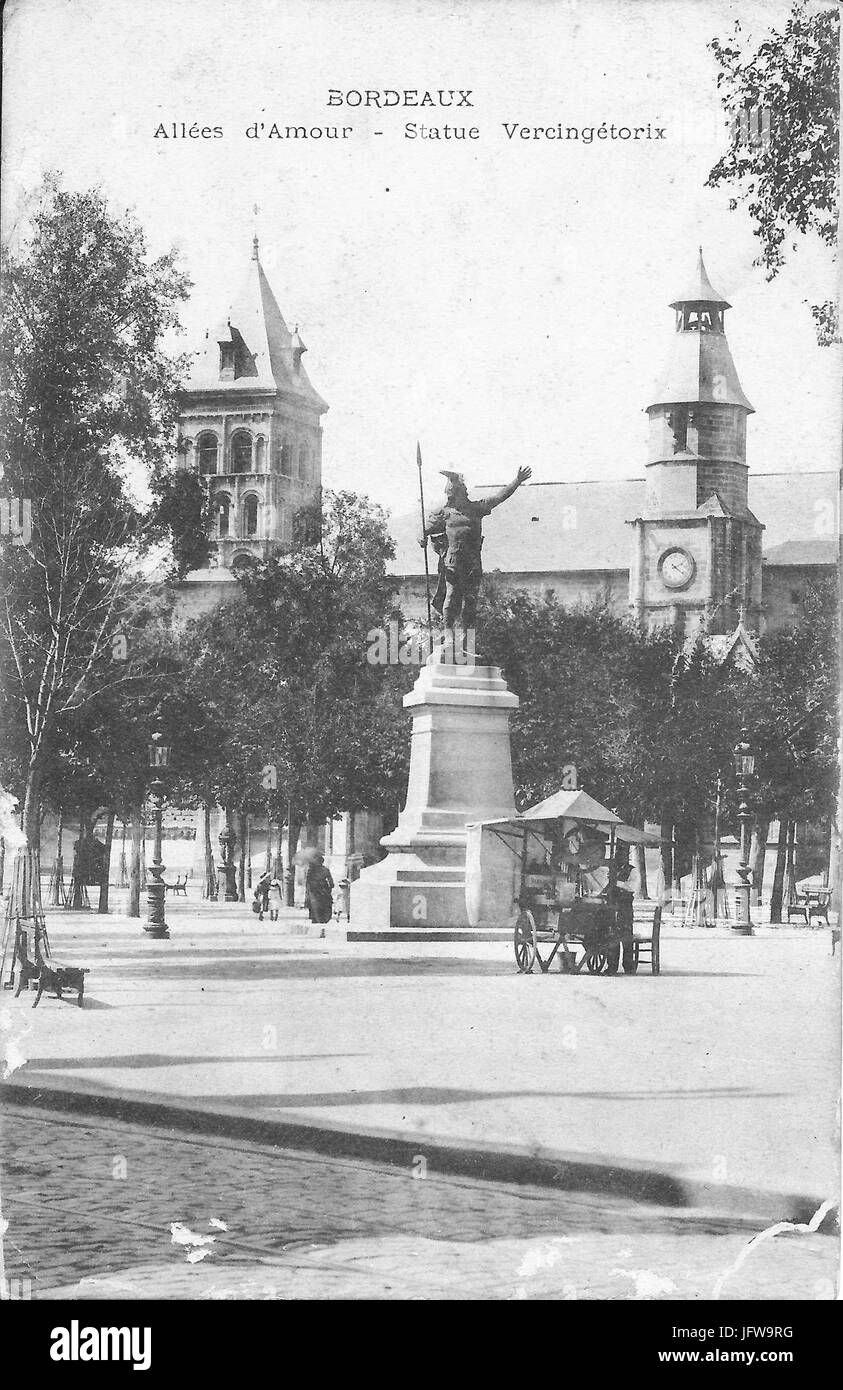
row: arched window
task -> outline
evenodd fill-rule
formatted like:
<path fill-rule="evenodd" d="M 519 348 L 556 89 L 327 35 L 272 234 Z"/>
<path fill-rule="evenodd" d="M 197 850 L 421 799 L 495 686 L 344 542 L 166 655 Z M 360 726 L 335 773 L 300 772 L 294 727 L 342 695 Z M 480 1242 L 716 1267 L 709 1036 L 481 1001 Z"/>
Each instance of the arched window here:
<path fill-rule="evenodd" d="M 292 445 L 287 439 L 281 441 L 279 449 L 279 469 L 280 473 L 286 476 L 292 476 Z"/>
<path fill-rule="evenodd" d="M 196 443 L 196 455 L 198 462 L 199 473 L 210 474 L 217 473 L 218 443 L 217 436 L 209 431 L 200 435 Z"/>
<path fill-rule="evenodd" d="M 234 433 L 231 445 L 232 473 L 252 472 L 252 437 L 245 429 Z"/>
<path fill-rule="evenodd" d="M 290 514 L 288 509 L 283 503 L 279 503 L 277 509 L 277 535 L 279 540 L 284 543 L 289 543 L 290 539 Z"/>
<path fill-rule="evenodd" d="M 265 446 L 266 442 L 263 436 L 257 438 L 255 445 L 255 471 L 259 472 L 263 472 L 265 468 Z"/>
<path fill-rule="evenodd" d="M 258 497 L 254 494 L 248 494 L 243 501 L 243 532 L 245 536 L 256 536 L 258 528 Z"/>
<path fill-rule="evenodd" d="M 228 537 L 230 530 L 230 521 L 231 501 L 227 494 L 220 493 L 215 496 L 214 502 L 217 514 L 218 524 L 218 536 L 223 537 Z"/>
<path fill-rule="evenodd" d="M 298 447 L 298 457 L 297 474 L 299 479 L 303 481 L 307 481 L 309 476 L 310 456 L 310 450 L 307 441 L 301 441 Z"/>
<path fill-rule="evenodd" d="M 255 557 L 247 553 L 239 553 L 232 558 L 231 565 L 231 569 L 236 572 L 255 566 Z"/>

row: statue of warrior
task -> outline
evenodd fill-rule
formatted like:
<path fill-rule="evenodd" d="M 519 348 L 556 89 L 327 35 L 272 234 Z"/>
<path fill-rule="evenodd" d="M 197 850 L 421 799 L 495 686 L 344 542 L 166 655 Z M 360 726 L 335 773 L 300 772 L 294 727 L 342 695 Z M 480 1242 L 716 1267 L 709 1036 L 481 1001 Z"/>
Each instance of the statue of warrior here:
<path fill-rule="evenodd" d="M 512 483 L 488 497 L 476 501 L 469 498 L 464 478 L 461 474 L 447 470 L 440 470 L 447 479 L 445 505 L 427 515 L 421 545 L 429 538 L 439 560 L 437 589 L 431 604 L 441 616 L 444 628 L 453 632 L 459 619 L 464 630 L 474 628 L 478 595 L 482 576 L 481 554 L 482 540 L 482 519 L 514 493 L 531 475 L 530 467 L 521 467 Z"/>

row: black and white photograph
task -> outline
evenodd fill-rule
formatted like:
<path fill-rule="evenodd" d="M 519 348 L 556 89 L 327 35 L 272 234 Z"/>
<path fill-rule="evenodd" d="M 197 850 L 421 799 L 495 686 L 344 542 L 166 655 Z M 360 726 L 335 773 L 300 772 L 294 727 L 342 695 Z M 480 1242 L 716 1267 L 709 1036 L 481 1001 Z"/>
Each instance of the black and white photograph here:
<path fill-rule="evenodd" d="M 645 1362 L 800 1363 L 789 1308 L 839 1299 L 841 996 L 841 338 L 839 326 L 840 2 L 811 0 L 7 0 L 3 13 L 0 323 L 0 1036 L 0 1296 L 52 1308 L 42 1364 L 112 1360 L 156 1368 L 149 1332 L 162 1305 L 280 1302 L 551 1302 L 667 1305 Z"/>

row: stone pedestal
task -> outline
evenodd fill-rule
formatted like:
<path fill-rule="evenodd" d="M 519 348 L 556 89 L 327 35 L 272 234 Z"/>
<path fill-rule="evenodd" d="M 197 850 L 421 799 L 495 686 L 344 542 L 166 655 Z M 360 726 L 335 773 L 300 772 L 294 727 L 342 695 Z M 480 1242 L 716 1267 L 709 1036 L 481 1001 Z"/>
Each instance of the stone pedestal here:
<path fill-rule="evenodd" d="M 406 803 L 395 830 L 381 840 L 388 857 L 363 871 L 351 887 L 351 931 L 393 929 L 469 929 L 465 900 L 466 823 L 515 814 L 508 718 L 519 702 L 495 666 L 447 664 L 432 654 L 403 703 L 413 713 L 411 756 Z M 477 923 L 477 928 L 506 926 L 511 912 L 511 902 L 500 903 L 499 920 Z"/>

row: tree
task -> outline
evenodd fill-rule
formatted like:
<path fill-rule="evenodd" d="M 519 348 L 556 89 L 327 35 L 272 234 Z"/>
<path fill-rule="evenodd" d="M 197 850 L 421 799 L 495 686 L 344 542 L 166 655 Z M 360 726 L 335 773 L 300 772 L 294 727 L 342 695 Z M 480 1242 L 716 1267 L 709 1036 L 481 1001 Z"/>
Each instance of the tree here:
<path fill-rule="evenodd" d="M 45 774 L 64 746 L 68 725 L 95 699 L 135 678 L 112 659 L 112 639 L 128 606 L 144 585 L 136 563 L 146 541 L 143 516 L 132 495 L 131 470 L 161 468 L 177 415 L 178 366 L 163 352 L 162 336 L 177 325 L 176 305 L 187 294 L 187 283 L 170 254 L 149 260 L 142 230 L 129 214 L 112 215 L 98 192 L 67 193 L 53 181 L 46 183 L 22 256 L 4 255 L 2 265 L 4 311 L 0 334 L 0 451 L 7 488 L 32 507 L 29 543 L 3 546 L 1 553 L 0 664 L 4 705 L 24 752 L 19 764 L 27 854 L 37 854 L 39 797 Z"/>
<path fill-rule="evenodd" d="M 211 523 L 210 492 L 197 473 L 180 468 L 169 467 L 156 469 L 152 481 L 154 504 L 148 527 L 149 538 L 169 541 L 171 556 L 171 578 L 178 580 L 191 570 L 202 568 L 207 565 L 209 554 L 209 534 Z"/>
<path fill-rule="evenodd" d="M 785 264 L 787 253 L 797 249 L 796 235 L 813 234 L 831 248 L 836 243 L 839 166 L 839 14 L 836 6 L 818 11 L 798 0 L 782 32 L 775 30 L 755 49 L 737 20 L 730 40 L 713 39 L 710 45 L 719 65 L 717 84 L 733 133 L 730 147 L 709 173 L 708 186 L 732 185 L 736 191 L 729 207 L 745 202 L 761 246 L 756 264 L 765 266 L 771 280 Z M 812 306 L 819 342 L 827 345 L 837 339 L 837 313 L 833 298 Z"/>
<path fill-rule="evenodd" d="M 779 820 L 779 854 L 771 906 L 771 920 L 781 920 L 782 883 L 789 826 L 799 820 L 831 826 L 834 819 L 838 777 L 837 754 L 839 675 L 836 661 L 839 619 L 835 581 L 817 580 L 808 585 L 799 621 L 794 628 L 762 638 L 758 668 L 746 685 L 744 717 L 757 754 L 753 801 L 759 823 L 767 826 L 771 820 Z"/>
<path fill-rule="evenodd" d="M 394 583 L 385 570 L 392 551 L 383 509 L 354 494 L 326 492 L 319 507 L 298 515 L 292 553 L 240 571 L 238 597 L 186 627 L 183 642 L 190 710 L 205 731 L 203 753 L 188 774 L 193 794 L 243 812 L 268 812 L 290 828 L 360 807 L 390 812 L 397 806 L 406 782 L 407 752 L 400 697 L 406 687 L 406 670 L 371 665 L 367 659 L 367 632 L 385 626 L 394 615 Z"/>

